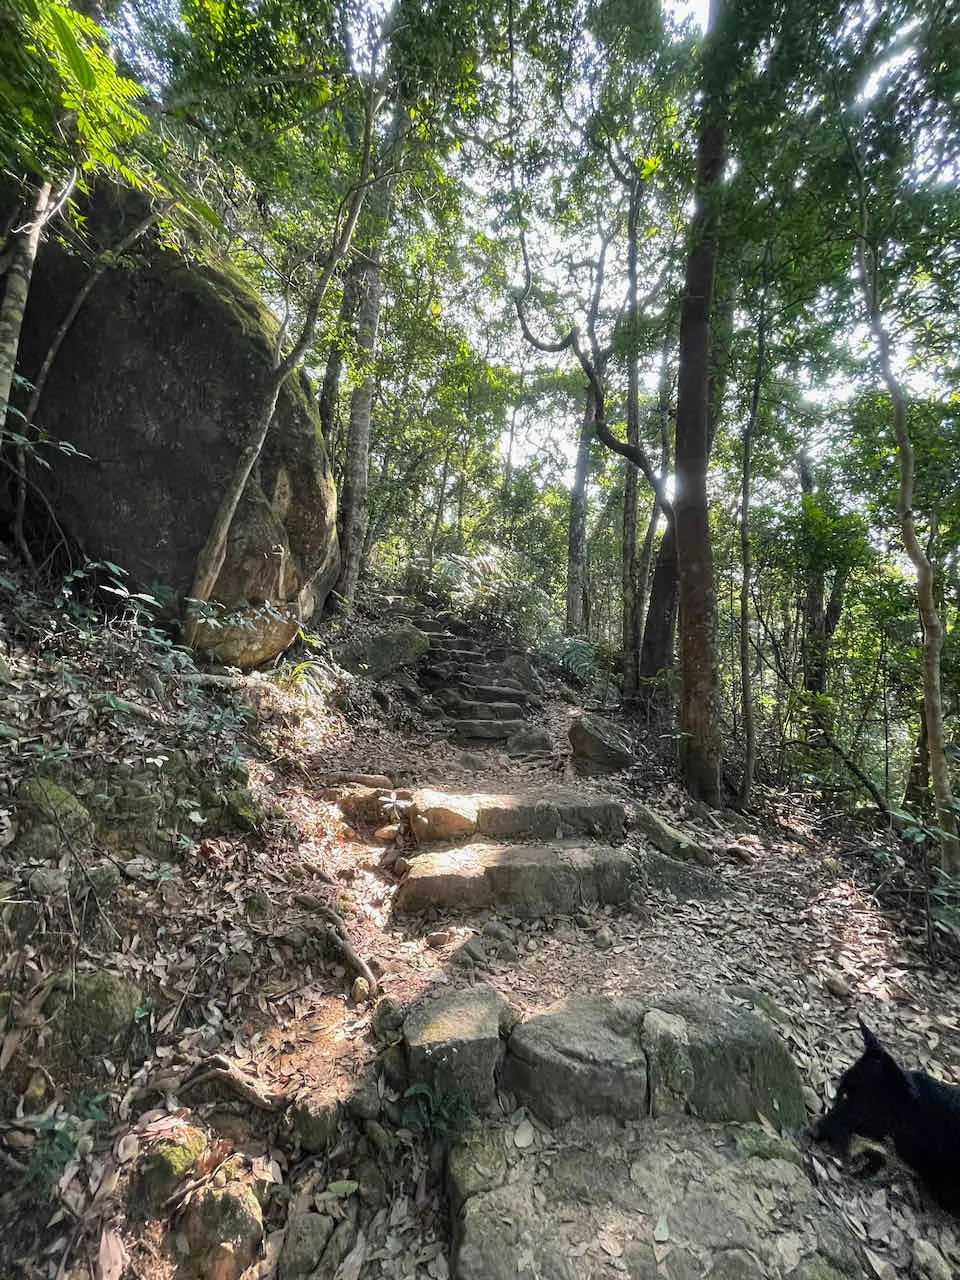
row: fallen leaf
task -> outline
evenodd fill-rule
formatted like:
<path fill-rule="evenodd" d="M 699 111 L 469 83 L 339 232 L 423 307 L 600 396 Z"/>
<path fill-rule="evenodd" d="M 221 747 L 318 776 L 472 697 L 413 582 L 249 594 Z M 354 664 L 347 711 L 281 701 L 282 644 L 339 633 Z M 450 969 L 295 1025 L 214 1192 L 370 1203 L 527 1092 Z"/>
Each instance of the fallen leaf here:
<path fill-rule="evenodd" d="M 608 1232 L 602 1231 L 598 1234 L 598 1242 L 602 1250 L 612 1257 L 621 1257 L 623 1252 L 623 1247 L 619 1241 Z"/>
<path fill-rule="evenodd" d="M 122 1240 L 113 1226 L 109 1225 L 104 1227 L 100 1238 L 96 1271 L 96 1280 L 119 1280 L 130 1260 Z"/>

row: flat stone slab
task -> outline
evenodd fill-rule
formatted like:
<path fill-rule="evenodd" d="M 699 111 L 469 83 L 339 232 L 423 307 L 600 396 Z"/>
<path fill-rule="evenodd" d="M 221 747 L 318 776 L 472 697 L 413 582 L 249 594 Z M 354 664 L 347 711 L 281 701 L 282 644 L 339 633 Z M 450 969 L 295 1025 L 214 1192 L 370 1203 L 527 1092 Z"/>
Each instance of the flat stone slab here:
<path fill-rule="evenodd" d="M 515 1019 L 503 997 L 489 985 L 481 984 L 471 988 L 447 993 L 436 999 L 428 999 L 413 1009 L 404 1021 L 403 1035 L 411 1081 L 427 1083 L 438 1093 L 459 1094 L 478 1110 L 484 1110 L 494 1102 L 496 1094 L 496 1073 L 503 1058 L 504 1044 L 501 1036 Z"/>
<path fill-rule="evenodd" d="M 806 1115 L 798 1072 L 784 1042 L 767 1020 L 736 1005 L 719 990 L 707 996 L 686 991 L 658 999 L 655 1005 L 598 996 L 571 996 L 519 1026 L 512 1032 L 504 1068 L 504 1084 L 551 1124 L 579 1115 L 601 1114 L 624 1120 L 686 1112 L 708 1121 L 754 1121 L 760 1114 L 779 1126 L 793 1128 L 805 1123 Z"/>
<path fill-rule="evenodd" d="M 461 687 L 464 697 L 474 702 L 513 702 L 525 704 L 529 701 L 532 695 L 527 691 L 516 688 L 492 685 L 464 683 Z"/>
<path fill-rule="evenodd" d="M 411 830 L 419 842 L 468 837 L 476 833 L 498 839 L 530 838 L 540 840 L 558 840 L 568 836 L 584 835 L 604 840 L 618 840 L 624 836 L 625 810 L 620 802 L 602 796 L 571 790 L 512 795 L 473 794 L 461 796 L 423 787 L 413 793 L 410 814 Z"/>
<path fill-rule="evenodd" d="M 569 997 L 547 1011 L 513 1028 L 502 1083 L 551 1125 L 580 1115 L 607 1115 L 625 1119 L 641 1119 L 649 1115 L 647 1059 L 641 1044 L 640 1031 L 645 1010 L 641 1005 L 628 1001 L 618 1002 L 598 997 Z"/>
<path fill-rule="evenodd" d="M 568 789 L 531 794 L 481 796 L 478 815 L 478 830 L 480 834 L 495 838 L 514 838 L 525 835 L 538 839 L 556 839 L 583 834 L 602 841 L 623 839 L 626 819 L 625 809 L 621 803 L 610 798 L 580 790 Z"/>
<path fill-rule="evenodd" d="M 649 848 L 643 855 L 643 869 L 648 884 L 652 889 L 671 893 L 678 901 L 701 900 L 715 900 L 723 897 L 725 892 L 724 881 L 714 873 L 699 868 L 690 862 L 681 861 Z"/>
<path fill-rule="evenodd" d="M 507 908 L 516 916 L 531 918 L 551 914 L 571 914 L 593 904 L 625 905 L 632 900 L 638 882 L 633 859 L 624 848 L 598 844 L 507 845 L 475 842 L 455 849 L 427 852 L 416 857 L 405 881 L 399 886 L 394 901 L 394 911 L 411 914 L 432 907 L 467 912 Z"/>
<path fill-rule="evenodd" d="M 492 740 L 504 740 L 520 730 L 527 727 L 525 721 L 521 719 L 495 720 L 473 720 L 458 718 L 450 721 L 453 731 L 461 738 L 470 738 Z"/>
<path fill-rule="evenodd" d="M 461 719 L 472 720 L 516 720 L 522 718 L 522 705 L 517 702 L 504 701 L 500 702 L 468 701 L 462 700 L 456 706 L 457 714 Z"/>
<path fill-rule="evenodd" d="M 452 1274 L 455 1280 L 608 1280 L 614 1273 L 638 1280 L 840 1280 L 865 1275 L 851 1234 L 836 1212 L 822 1203 L 804 1170 L 798 1148 L 754 1125 L 707 1125 L 681 1116 L 649 1122 L 578 1121 L 556 1131 L 542 1159 L 536 1138 L 525 1151 L 517 1151 L 513 1130 L 481 1132 L 454 1148 L 448 1163 L 448 1187 L 455 1212 Z"/>

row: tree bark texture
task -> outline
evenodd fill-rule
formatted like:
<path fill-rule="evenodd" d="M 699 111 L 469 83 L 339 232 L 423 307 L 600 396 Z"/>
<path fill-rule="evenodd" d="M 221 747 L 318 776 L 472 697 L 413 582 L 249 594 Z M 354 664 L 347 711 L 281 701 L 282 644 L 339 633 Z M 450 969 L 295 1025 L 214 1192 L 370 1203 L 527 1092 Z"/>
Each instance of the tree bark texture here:
<path fill-rule="evenodd" d="M 27 223 L 13 230 L 13 247 L 7 268 L 3 297 L 0 303 L 0 428 L 6 423 L 16 365 L 23 320 L 35 261 L 43 228 L 51 206 L 52 184 L 46 181 L 37 188 Z"/>
<path fill-rule="evenodd" d="M 627 461 L 625 465 L 623 511 L 622 560 L 622 618 L 623 692 L 625 700 L 636 701 L 639 685 L 639 660 L 641 613 L 637 540 L 638 490 L 638 470 L 635 463 Z M 637 240 L 640 203 L 640 179 L 635 175 L 631 184 L 628 216 L 628 318 L 631 330 L 631 342 L 628 357 L 627 410 L 627 442 L 636 449 L 640 449 L 638 352 L 635 331 L 639 305 L 638 290 L 638 253 Z"/>
<path fill-rule="evenodd" d="M 718 681 L 716 646 L 717 612 L 706 488 L 708 456 L 710 367 L 710 316 L 716 267 L 719 186 L 725 158 L 725 135 L 718 100 L 707 93 L 698 145 L 696 190 L 697 205 L 692 221 L 680 325 L 678 392 L 676 435 L 676 492 L 674 506 L 679 576 L 681 684 L 680 706 L 681 766 L 684 783 L 693 796 L 715 806 L 720 803 L 721 746 L 717 715 Z"/>
<path fill-rule="evenodd" d="M 568 532 L 566 609 L 566 635 L 577 636 L 584 633 L 584 602 L 586 590 L 586 546 L 587 494 L 596 412 L 596 395 L 593 383 L 589 383 L 587 387 L 573 482 L 571 490 Z"/>
<path fill-rule="evenodd" d="M 766 283 L 769 243 L 763 261 L 763 285 L 759 305 L 756 356 L 749 414 L 743 430 L 740 530 L 741 558 L 742 562 L 739 607 L 739 656 L 744 754 L 743 771 L 738 799 L 741 807 L 747 807 L 751 800 L 757 753 L 754 708 L 751 673 L 750 634 L 750 601 L 752 577 L 752 553 L 749 522 L 752 473 L 752 447 L 757 427 L 766 353 Z"/>
<path fill-rule="evenodd" d="M 362 382 L 354 389 L 351 399 L 350 415 L 341 496 L 341 573 L 335 589 L 342 601 L 350 605 L 354 600 L 361 567 L 366 513 L 367 480 L 372 408 L 376 386 L 375 372 L 371 366 Z M 357 348 L 363 358 L 372 364 L 375 358 L 382 296 L 381 255 L 378 247 L 370 255 L 363 272 L 357 316 Z"/>
<path fill-rule="evenodd" d="M 918 605 L 923 629 L 923 698 L 929 760 L 939 825 L 943 832 L 943 868 L 952 877 L 960 877 L 960 841 L 957 836 L 957 820 L 946 754 L 941 679 L 941 655 L 944 638 L 944 628 L 936 605 L 934 568 L 917 535 L 913 506 L 915 463 L 912 441 L 908 427 L 905 394 L 892 366 L 889 337 L 879 306 L 876 258 L 869 262 L 866 229 L 866 205 L 861 197 L 861 223 L 858 244 L 858 262 L 861 285 L 878 357 L 881 376 L 892 404 L 894 433 L 897 445 L 900 468 L 898 511 L 904 547 L 916 573 Z"/>
<path fill-rule="evenodd" d="M 318 399 L 318 412 L 324 441 L 331 445 L 334 437 L 339 403 L 339 392 L 344 362 L 344 350 L 341 337 L 337 336 L 331 343 Z M 360 268 L 358 262 L 352 262 L 344 273 L 342 294 L 337 327 L 343 330 L 353 323 L 359 298 Z"/>

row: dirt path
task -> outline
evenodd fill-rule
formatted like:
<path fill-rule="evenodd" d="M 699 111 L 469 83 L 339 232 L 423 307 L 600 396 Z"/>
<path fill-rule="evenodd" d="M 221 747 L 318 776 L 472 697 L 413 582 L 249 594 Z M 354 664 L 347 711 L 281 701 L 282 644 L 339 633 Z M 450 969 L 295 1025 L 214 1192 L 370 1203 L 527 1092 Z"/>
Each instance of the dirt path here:
<path fill-rule="evenodd" d="M 431 912 L 425 920 L 396 922 L 390 914 L 394 885 L 378 871 L 383 845 L 348 840 L 328 846 L 327 868 L 350 889 L 362 951 L 379 962 L 381 990 L 407 1005 L 429 993 L 487 980 L 526 1018 L 571 992 L 638 997 L 660 996 L 681 987 L 748 986 L 768 997 L 802 1075 L 811 1116 L 820 1110 L 840 1072 L 859 1055 L 858 1013 L 874 1028 L 903 1061 L 960 1084 L 960 1004 L 950 970 L 930 971 L 920 938 L 904 933 L 904 921 L 890 918 L 870 894 L 869 836 L 840 827 L 824 834 L 815 811 L 804 809 L 797 797 L 769 796 L 755 835 L 734 844 L 734 831 L 685 813 L 680 793 L 661 777 L 640 768 L 592 786 L 628 803 L 646 800 L 716 851 L 725 894 L 721 900 L 678 902 L 669 895 L 649 893 L 633 912 L 592 908 L 571 917 L 508 921 L 518 940 L 519 958 L 509 963 L 492 962 L 482 974 L 454 969 L 443 963 L 473 931 L 458 912 Z M 954 1222 L 919 1195 L 913 1182 L 903 1171 L 864 1183 L 848 1176 L 831 1156 L 812 1149 L 805 1158 L 809 1175 L 862 1241 L 873 1273 L 881 1277 L 921 1274 L 914 1242 L 927 1241 L 960 1268 L 960 1235 Z M 497 792 L 557 785 L 557 764 L 516 766 L 496 751 L 486 753 L 486 769 L 463 768 L 463 753 L 438 736 L 429 744 L 413 739 L 401 782 L 442 786 L 448 791 Z M 367 1015 L 357 1009 L 341 1019 L 339 1064 L 346 1075 L 370 1067 L 373 1050 L 366 1037 Z M 437 1244 L 441 1205 L 435 1203 L 422 1236 L 410 1230 L 404 1240 L 403 1258 L 429 1253 Z M 337 768 L 391 769 L 363 742 L 347 755 L 337 754 Z M 574 709 L 551 700 L 541 715 L 557 736 Z M 330 821 L 330 811 L 303 792 L 300 797 L 320 825 Z M 370 1274 L 406 1274 L 382 1258 Z M 640 835 L 630 833 L 627 846 L 640 846 Z"/>

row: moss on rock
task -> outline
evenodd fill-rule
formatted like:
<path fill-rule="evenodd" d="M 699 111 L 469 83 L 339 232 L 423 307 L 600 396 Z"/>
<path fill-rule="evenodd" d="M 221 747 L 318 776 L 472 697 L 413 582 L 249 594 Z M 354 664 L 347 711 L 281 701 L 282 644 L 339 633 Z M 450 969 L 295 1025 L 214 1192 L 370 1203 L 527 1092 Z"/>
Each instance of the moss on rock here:
<path fill-rule="evenodd" d="M 207 1139 L 205 1133 L 195 1126 L 184 1125 L 171 1136 L 155 1144 L 141 1160 L 135 1185 L 134 1196 L 150 1212 L 158 1212 L 167 1198 L 172 1194 L 178 1181 L 191 1169 L 201 1154 L 207 1149 Z"/>
<path fill-rule="evenodd" d="M 64 1029 L 75 1051 L 85 1058 L 99 1057 L 115 1049 L 118 1041 L 131 1031 L 142 1000 L 141 991 L 132 983 L 108 971 L 77 975 L 73 992 L 64 1009 Z"/>

